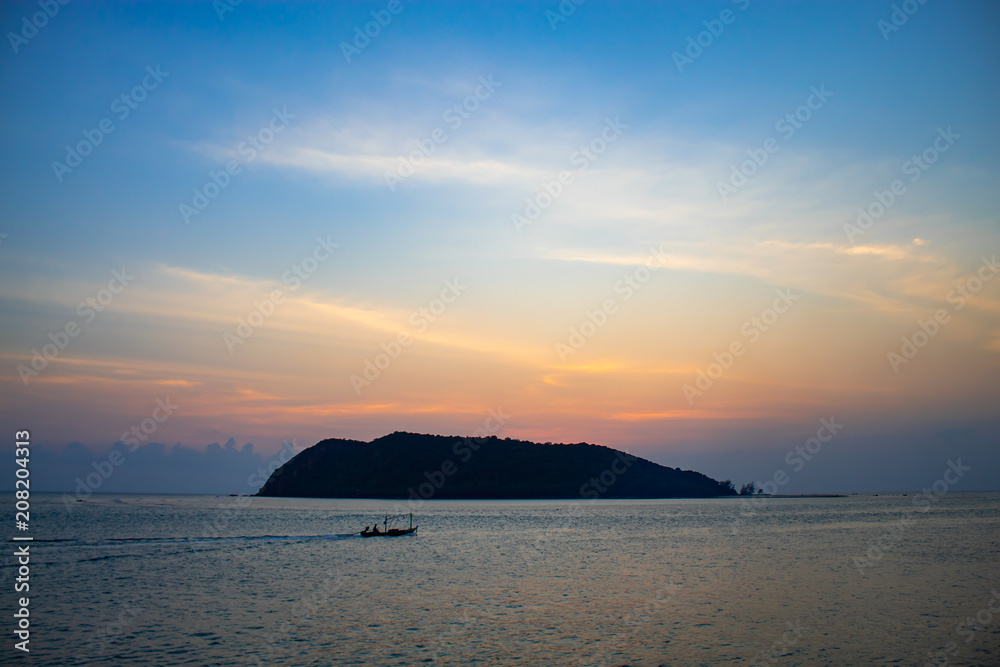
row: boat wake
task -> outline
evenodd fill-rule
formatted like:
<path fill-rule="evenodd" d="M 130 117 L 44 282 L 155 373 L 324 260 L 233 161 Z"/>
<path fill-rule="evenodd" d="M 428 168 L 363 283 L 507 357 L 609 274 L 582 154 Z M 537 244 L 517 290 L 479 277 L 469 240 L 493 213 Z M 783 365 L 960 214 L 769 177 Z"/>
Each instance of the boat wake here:
<path fill-rule="evenodd" d="M 186 537 L 182 536 L 162 537 L 107 538 L 103 540 L 79 540 L 71 538 L 47 539 L 33 539 L 34 543 L 57 545 L 61 547 L 70 546 L 84 546 L 88 547 L 119 544 L 164 544 L 171 543 L 184 544 L 222 542 L 257 541 L 294 541 L 318 539 L 334 540 L 359 537 L 358 533 L 348 533 L 346 534 L 309 535 L 270 535 L 248 536 L 218 536 Z"/>
<path fill-rule="evenodd" d="M 335 541 L 350 539 L 362 539 L 358 533 L 344 534 L 302 535 L 263 535 L 208 537 L 186 537 L 182 536 L 164 537 L 107 538 L 102 540 L 50 539 L 35 540 L 41 562 L 54 564 L 67 561 L 83 563 L 125 558 L 161 557 L 170 553 L 193 553 L 223 549 L 238 549 L 253 548 L 265 543 L 288 544 L 301 543 L 314 540 Z"/>

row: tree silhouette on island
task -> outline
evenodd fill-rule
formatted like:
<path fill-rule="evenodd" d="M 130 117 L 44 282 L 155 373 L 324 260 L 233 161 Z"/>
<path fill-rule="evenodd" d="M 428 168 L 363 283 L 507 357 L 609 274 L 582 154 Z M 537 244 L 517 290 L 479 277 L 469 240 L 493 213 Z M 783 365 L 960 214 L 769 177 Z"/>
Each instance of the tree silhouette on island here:
<path fill-rule="evenodd" d="M 699 472 L 667 467 L 608 447 L 584 443 L 570 444 L 537 443 L 493 436 L 483 437 L 459 437 L 396 432 L 368 442 L 343 439 L 326 439 L 305 450 L 276 470 L 259 491 L 258 496 L 330 498 L 368 498 L 417 500 L 438 499 L 702 498 L 738 495 L 730 480 L 719 482 Z"/>

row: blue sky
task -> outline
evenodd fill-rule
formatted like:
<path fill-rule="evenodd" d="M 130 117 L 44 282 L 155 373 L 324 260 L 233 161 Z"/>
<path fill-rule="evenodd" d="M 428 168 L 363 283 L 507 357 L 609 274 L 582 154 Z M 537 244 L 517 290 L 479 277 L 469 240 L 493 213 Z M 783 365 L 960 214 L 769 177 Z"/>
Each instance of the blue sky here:
<path fill-rule="evenodd" d="M 854 415 L 842 464 L 798 490 L 846 489 L 856 482 L 856 453 L 883 442 L 886 463 L 920 450 L 920 470 L 892 475 L 895 486 L 915 485 L 944 461 L 931 433 L 965 433 L 954 446 L 984 457 L 980 487 L 998 470 L 991 448 L 1000 330 L 997 283 L 988 283 L 920 356 L 895 373 L 885 356 L 961 282 L 998 249 L 997 126 L 1000 9 L 990 2 L 927 2 L 885 39 L 878 22 L 891 20 L 893 3 L 602 3 L 589 0 L 552 28 L 559 3 L 409 3 L 348 63 L 341 49 L 387 3 L 240 3 L 221 19 L 211 3 L 69 3 L 32 37 L 0 60 L 3 155 L 0 267 L 5 397 L 0 422 L 29 419 L 54 453 L 73 441 L 103 452 L 170 386 L 198 409 L 166 421 L 156 438 L 196 449 L 231 438 L 275 452 L 282 440 L 377 436 L 398 429 L 464 433 L 475 430 L 489 406 L 516 406 L 508 432 L 519 437 L 628 446 L 662 463 L 693 466 L 717 477 L 767 475 L 774 456 L 810 433 L 820 415 Z M 682 389 L 785 286 L 804 300 L 696 405 L 685 402 Z M 671 261 L 567 364 L 553 350 L 654 246 L 666 248 Z M 35 382 L 23 383 L 16 370 L 124 265 L 137 278 Z M 455 277 L 469 290 L 363 395 L 352 390 L 351 377 Z M 219 341 L 291 267 L 313 252 L 319 237 L 340 245 L 259 331 L 233 354 Z M 204 210 L 187 224 L 178 209 L 273 118 L 275 108 L 295 116 Z M 843 229 L 948 127 L 958 137 L 867 232 L 852 240 Z M 624 131 L 520 234 L 510 222 L 607 124 L 617 118 Z M 722 202 L 717 184 L 772 137 L 780 146 L 737 193 Z M 107 117 L 116 129 L 59 182 L 51 165 Z M 438 127 L 448 138 L 393 192 L 384 177 Z M 142 83 L 149 67 L 169 73 L 125 119 L 118 119 L 112 100 Z M 774 125 L 820 88 L 833 92 L 791 136 L 783 138 Z M 733 20 L 680 72 L 674 57 L 725 11 Z M 500 83 L 457 128 L 450 127 L 444 113 L 473 94 L 483 77 Z M 4 3 L 0 15 L 5 34 L 17 31 L 36 3 Z"/>

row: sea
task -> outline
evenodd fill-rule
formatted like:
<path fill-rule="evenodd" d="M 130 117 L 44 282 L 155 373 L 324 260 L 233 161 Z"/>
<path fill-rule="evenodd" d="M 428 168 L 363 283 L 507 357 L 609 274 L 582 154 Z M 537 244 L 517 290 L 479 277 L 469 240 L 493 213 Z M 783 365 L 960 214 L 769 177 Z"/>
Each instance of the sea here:
<path fill-rule="evenodd" d="M 942 496 L 860 495 L 832 498 L 734 498 L 701 500 L 425 501 L 410 508 L 395 501 L 196 496 L 94 495 L 81 502 L 60 495 L 32 494 L 30 542 L 9 542 L 4 562 L 2 664 L 26 665 L 678 665 L 999 665 L 1000 655 L 1000 493 L 948 493 Z M 397 538 L 361 538 L 360 529 L 412 509 L 417 533 Z M 30 653 L 15 650 L 16 600 L 29 596 Z M 30 593 L 13 592 L 19 566 L 12 552 L 29 543 Z"/>

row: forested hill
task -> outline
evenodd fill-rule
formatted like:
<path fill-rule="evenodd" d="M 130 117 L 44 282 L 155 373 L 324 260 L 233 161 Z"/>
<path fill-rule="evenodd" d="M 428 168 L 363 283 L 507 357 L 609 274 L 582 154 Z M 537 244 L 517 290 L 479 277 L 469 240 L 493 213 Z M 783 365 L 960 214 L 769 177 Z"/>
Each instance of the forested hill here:
<path fill-rule="evenodd" d="M 587 444 L 545 444 L 494 437 L 469 438 L 396 432 L 369 442 L 329 438 L 299 453 L 270 476 L 257 495 L 277 497 L 488 499 L 669 498 L 695 498 L 736 495 L 730 483 L 717 481 L 700 473 L 667 467 L 603 446 Z"/>

